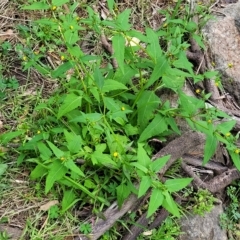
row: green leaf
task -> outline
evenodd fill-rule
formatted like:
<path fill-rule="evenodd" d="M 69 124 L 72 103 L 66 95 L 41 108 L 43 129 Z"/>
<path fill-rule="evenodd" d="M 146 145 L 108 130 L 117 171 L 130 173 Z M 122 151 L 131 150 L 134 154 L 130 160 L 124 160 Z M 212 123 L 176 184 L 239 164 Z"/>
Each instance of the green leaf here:
<path fill-rule="evenodd" d="M 124 62 L 125 46 L 125 38 L 120 34 L 116 34 L 112 39 L 112 43 L 114 51 L 114 56 L 116 59 L 119 67 L 122 72 L 124 73 Z"/>
<path fill-rule="evenodd" d="M 240 159 L 239 154 L 238 154 L 231 150 L 228 150 L 228 151 L 235 166 L 238 170 L 239 172 L 240 170 Z"/>
<path fill-rule="evenodd" d="M 148 218 L 157 211 L 158 208 L 162 205 L 164 198 L 164 197 L 161 190 L 157 188 L 153 189 L 151 194 L 150 199 L 147 215 L 147 219 Z"/>
<path fill-rule="evenodd" d="M 179 210 L 177 205 L 170 194 L 166 191 L 163 193 L 165 197 L 163 201 L 162 205 L 167 211 L 171 213 L 175 216 L 177 217 L 181 217 L 180 216 Z"/>
<path fill-rule="evenodd" d="M 165 56 L 163 55 L 161 55 L 157 57 L 156 64 L 154 67 L 153 71 L 150 77 L 150 78 L 144 87 L 145 89 L 151 86 L 159 79 L 164 75 L 166 71 L 169 66 L 169 65 Z"/>
<path fill-rule="evenodd" d="M 93 96 L 97 101 L 99 104 L 100 102 L 100 98 L 99 91 L 97 87 L 92 87 L 89 89 Z"/>
<path fill-rule="evenodd" d="M 145 129 L 140 136 L 138 142 L 142 142 L 154 136 L 156 136 L 165 131 L 168 129 L 167 125 L 163 117 L 159 115 L 156 115 L 155 117 Z"/>
<path fill-rule="evenodd" d="M 138 198 L 139 198 L 145 194 L 152 184 L 152 180 L 150 176 L 144 176 L 141 178 L 141 182 L 139 187 Z"/>
<path fill-rule="evenodd" d="M 172 179 L 166 180 L 166 183 L 165 181 L 164 186 L 166 186 L 168 191 L 171 193 L 174 192 L 176 192 L 184 188 L 189 185 L 192 180 L 192 178 L 182 178 L 180 179 Z"/>
<path fill-rule="evenodd" d="M 128 31 L 129 30 L 131 26 L 128 22 L 129 22 L 129 19 L 131 11 L 130 9 L 126 9 L 118 15 L 117 14 L 117 18 L 116 20 L 118 27 L 119 25 L 120 30 L 124 31 Z"/>
<path fill-rule="evenodd" d="M 151 161 L 144 148 L 143 149 L 144 144 L 138 143 L 137 156 L 138 163 L 139 163 L 143 166 L 147 168 L 151 162 Z"/>
<path fill-rule="evenodd" d="M 106 79 L 104 83 L 104 85 L 102 89 L 103 92 L 107 92 L 115 90 L 120 90 L 122 89 L 127 90 L 128 88 L 123 84 L 117 81 L 110 79 Z"/>
<path fill-rule="evenodd" d="M 91 180 L 90 179 L 86 179 L 84 182 L 84 186 L 88 188 L 88 189 L 92 189 L 96 188 L 96 184 Z"/>
<path fill-rule="evenodd" d="M 116 112 L 120 110 L 121 110 L 121 106 L 119 106 L 119 105 L 113 98 L 105 97 L 104 98 L 104 103 L 107 109 L 111 111 L 112 112 Z"/>
<path fill-rule="evenodd" d="M 58 68 L 53 71 L 52 72 L 52 77 L 54 78 L 58 78 L 60 76 L 65 76 L 65 74 L 69 69 L 73 68 L 73 64 L 72 63 L 68 61 L 69 62 L 64 63 L 58 67 Z"/>
<path fill-rule="evenodd" d="M 75 153 L 79 152 L 82 147 L 83 142 L 82 137 L 73 133 L 69 132 L 65 129 L 64 130 L 64 134 L 67 141 L 67 147 L 71 153 Z"/>
<path fill-rule="evenodd" d="M 76 196 L 73 191 L 72 189 L 70 190 L 65 190 L 64 193 L 63 198 L 61 203 L 62 207 L 62 211 L 61 212 L 63 213 L 69 209 L 73 204 L 75 202 Z"/>
<path fill-rule="evenodd" d="M 203 75 L 205 76 L 205 78 L 211 79 L 217 76 L 219 73 L 218 71 L 207 71 L 206 73 L 205 71 Z"/>
<path fill-rule="evenodd" d="M 17 131 L 13 132 L 8 132 L 4 134 L 3 133 L 0 137 L 1 144 L 6 144 L 12 140 L 13 139 L 23 134 L 25 132 L 21 131 Z"/>
<path fill-rule="evenodd" d="M 138 127 L 136 126 L 132 126 L 131 124 L 127 124 L 124 126 L 124 130 L 128 137 L 129 136 L 136 135 L 140 132 L 138 132 Z"/>
<path fill-rule="evenodd" d="M 96 85 L 97 85 L 99 89 L 103 89 L 102 88 L 104 85 L 104 78 L 99 68 L 96 68 L 93 75 L 94 77 L 94 81 L 95 79 Z"/>
<path fill-rule="evenodd" d="M 97 161 L 97 163 L 108 167 L 111 168 L 117 169 L 117 165 L 111 158 L 108 154 L 104 154 L 100 152 L 96 151 L 91 155 L 92 160 Z"/>
<path fill-rule="evenodd" d="M 141 95 L 137 103 L 138 113 L 138 124 L 140 127 L 141 132 L 148 124 L 149 120 L 153 118 L 154 114 L 154 112 L 158 107 L 161 102 L 160 103 L 160 98 L 152 91 L 145 90 Z"/>
<path fill-rule="evenodd" d="M 162 77 L 162 80 L 164 84 L 164 87 L 171 89 L 176 92 L 177 90 L 182 88 L 185 82 L 185 78 L 181 76 L 167 75 L 166 75 Z"/>
<path fill-rule="evenodd" d="M 32 4 L 27 6 L 23 6 L 22 9 L 27 10 L 46 10 L 50 8 L 51 7 L 47 4 L 43 2 L 34 2 L 36 3 L 32 3 Z"/>
<path fill-rule="evenodd" d="M 75 31 L 68 29 L 70 30 L 67 30 L 63 33 L 64 37 L 65 40 L 67 44 L 72 45 L 79 41 L 80 39 L 79 34 L 78 36 L 78 32 L 77 30 L 73 30 Z"/>
<path fill-rule="evenodd" d="M 206 46 L 205 48 L 205 45 L 203 41 L 203 38 L 200 36 L 196 34 L 192 34 L 192 37 L 197 43 L 201 48 L 205 50 Z"/>
<path fill-rule="evenodd" d="M 149 172 L 148 171 L 148 169 L 142 165 L 137 162 L 133 162 L 129 164 L 132 166 L 134 166 L 138 169 L 145 173 Z"/>
<path fill-rule="evenodd" d="M 6 171 L 8 167 L 8 165 L 6 164 L 0 164 L 0 176 L 2 176 Z"/>
<path fill-rule="evenodd" d="M 65 98 L 63 103 L 60 107 L 57 115 L 58 120 L 60 118 L 69 112 L 81 106 L 82 100 L 82 96 L 78 96 L 72 93 L 68 94 L 67 94 L 66 98 Z"/>
<path fill-rule="evenodd" d="M 217 131 L 218 129 L 221 133 L 225 134 L 231 131 L 235 125 L 236 124 L 236 120 L 231 120 L 229 121 L 223 122 L 217 125 Z"/>
<path fill-rule="evenodd" d="M 56 7 L 61 6 L 64 4 L 69 2 L 71 0 L 52 0 L 52 5 L 54 6 L 58 6 Z"/>
<path fill-rule="evenodd" d="M 146 31 L 146 33 L 149 44 L 147 47 L 147 51 L 152 58 L 153 58 L 156 63 L 157 61 L 157 60 L 161 55 L 162 57 L 162 51 L 159 42 L 159 38 L 157 34 L 151 28 L 147 28 Z"/>
<path fill-rule="evenodd" d="M 42 159 L 46 161 L 49 160 L 52 155 L 52 153 L 50 149 L 42 142 L 37 142 L 37 147 L 41 155 L 40 155 Z"/>
<path fill-rule="evenodd" d="M 80 169 L 74 162 L 73 160 L 68 160 L 64 162 L 64 166 L 80 176 L 84 177 L 85 175 Z"/>
<path fill-rule="evenodd" d="M 117 189 L 117 198 L 118 206 L 120 209 L 124 201 L 129 195 L 131 192 L 130 188 L 126 185 L 122 183 L 121 182 L 121 186 L 120 184 L 116 189 Z"/>
<path fill-rule="evenodd" d="M 151 163 L 149 166 L 149 167 L 152 171 L 157 173 L 157 172 L 165 166 L 170 157 L 170 155 L 168 155 L 157 159 L 152 162 Z"/>
<path fill-rule="evenodd" d="M 33 181 L 34 180 L 38 178 L 42 178 L 43 176 L 47 174 L 47 170 L 45 166 L 44 168 L 42 165 L 37 165 L 31 172 L 30 177 Z"/>
<path fill-rule="evenodd" d="M 204 155 L 203 164 L 206 164 L 214 154 L 216 150 L 218 144 L 218 140 L 217 139 L 214 135 L 211 134 L 206 136 L 206 140 L 204 148 Z"/>
<path fill-rule="evenodd" d="M 193 72 L 193 64 L 189 62 L 188 58 L 186 56 L 185 52 L 182 52 L 179 57 L 178 59 L 173 62 L 173 66 L 174 66 L 179 69 L 184 69 L 189 70 L 187 71 L 191 74 L 195 74 Z"/>
<path fill-rule="evenodd" d="M 63 178 L 66 173 L 67 173 L 67 169 L 66 168 L 59 160 L 55 160 L 51 166 L 50 170 L 46 178 L 45 193 L 46 195 L 49 192 L 55 182 Z"/>
<path fill-rule="evenodd" d="M 58 148 L 52 143 L 49 141 L 47 141 L 48 144 L 51 149 L 56 157 L 60 159 L 60 158 L 64 156 L 64 152 L 62 151 Z"/>
<path fill-rule="evenodd" d="M 113 9 L 115 2 L 114 0 L 107 0 L 108 8 L 110 11 L 113 11 Z"/>

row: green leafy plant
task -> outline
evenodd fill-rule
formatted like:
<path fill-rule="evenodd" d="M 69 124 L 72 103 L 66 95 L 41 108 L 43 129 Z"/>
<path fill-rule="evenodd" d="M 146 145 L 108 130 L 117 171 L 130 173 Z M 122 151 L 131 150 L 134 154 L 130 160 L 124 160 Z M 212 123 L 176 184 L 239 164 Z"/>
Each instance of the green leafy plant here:
<path fill-rule="evenodd" d="M 191 178 L 169 179 L 163 184 L 158 178 L 158 173 L 167 162 L 170 156 L 164 156 L 153 161 L 148 157 L 154 154 L 147 141 L 154 137 L 162 139 L 174 133 L 181 134 L 176 121 L 176 117 L 185 119 L 193 130 L 206 134 L 203 163 L 207 163 L 213 155 L 219 142 L 224 143 L 237 168 L 240 169 L 239 150 L 235 145 L 238 136 L 233 136 L 229 133 L 236 123 L 226 114 L 204 103 L 211 96 L 202 92 L 197 98 L 186 95 L 182 90 L 186 78 L 192 79 L 194 83 L 201 81 L 207 76 L 217 77 L 217 72 L 209 72 L 201 75 L 193 73 L 193 66 L 187 58 L 185 52 L 189 45 L 186 38 L 186 33 L 192 34 L 196 26 L 187 19 L 175 19 L 170 13 L 166 13 L 166 27 L 157 31 L 146 27 L 144 32 L 134 30 L 129 22 L 131 10 L 127 9 L 120 13 L 114 12 L 114 1 L 107 1 L 112 19 L 101 20 L 91 7 L 86 6 L 87 18 L 78 18 L 76 11 L 77 3 L 71 4 L 69 0 L 61 1 L 53 0 L 51 5 L 46 1 L 36 2 L 23 6 L 24 10 L 35 10 L 48 11 L 52 16 L 33 21 L 31 35 L 28 28 L 20 27 L 29 44 L 25 46 L 19 44 L 16 48 L 24 70 L 35 69 L 44 76 L 50 76 L 58 81 L 59 87 L 48 99 L 44 99 L 34 110 L 35 117 L 33 127 L 29 130 L 22 129 L 4 134 L 0 137 L 3 145 L 17 138 L 22 142 L 19 150 L 18 165 L 26 162 L 32 164 L 34 168 L 31 173 L 32 180 L 45 178 L 45 194 L 48 194 L 57 183 L 63 191 L 61 214 L 78 202 L 93 205 L 93 212 L 98 213 L 116 197 L 120 208 L 127 196 L 133 193 L 141 197 L 150 191 L 150 199 L 147 217 L 155 213 L 161 205 L 175 216 L 180 217 L 179 209 L 171 194 L 179 191 L 191 182 Z M 112 38 L 113 56 L 94 53 L 90 55 L 84 52 L 78 44 L 84 37 L 87 31 L 92 32 L 95 37 L 101 39 L 104 33 Z M 163 90 L 170 90 L 178 95 L 178 106 L 173 108 L 169 101 L 162 101 L 157 92 Z M 46 64 L 46 55 L 53 50 L 59 60 L 58 65 L 54 68 Z M 42 43 L 37 51 L 33 50 L 32 37 Z M 67 4 L 70 12 L 62 14 L 63 4 Z M 225 122 L 213 124 L 219 117 L 226 118 Z M 110 64 L 110 60 L 117 61 L 117 67 Z M 139 181 L 139 188 L 134 184 Z M 199 44 L 204 44 L 199 40 Z"/>
<path fill-rule="evenodd" d="M 138 240 L 146 239 L 153 240 L 160 240 L 158 239 L 165 240 L 173 240 L 178 238 L 182 232 L 181 231 L 180 227 L 177 223 L 173 217 L 167 217 L 158 229 L 154 229 L 150 231 L 144 232 L 140 237 L 139 235 Z"/>
<path fill-rule="evenodd" d="M 0 231 L 0 239 L 3 240 L 7 240 L 11 239 L 9 234 L 5 231 Z"/>
<path fill-rule="evenodd" d="M 80 232 L 84 233 L 82 234 L 87 234 L 91 233 L 92 229 L 91 225 L 88 223 L 84 223 L 82 224 L 81 224 L 79 228 Z"/>
<path fill-rule="evenodd" d="M 239 180 L 236 184 L 236 185 L 229 186 L 227 189 L 227 194 L 230 200 L 230 202 L 226 208 L 223 214 L 220 215 L 220 226 L 224 229 L 228 230 L 230 236 L 232 236 L 234 240 L 235 239 L 239 238 L 240 234 L 239 222 L 240 218 L 240 207 L 239 203 L 240 189 L 240 183 Z"/>
<path fill-rule="evenodd" d="M 213 209 L 214 205 L 215 198 L 213 196 L 208 190 L 204 189 L 199 189 L 195 194 L 194 192 L 194 197 L 195 203 L 192 210 L 193 210 L 193 213 L 202 216 L 207 212 L 209 212 Z"/>

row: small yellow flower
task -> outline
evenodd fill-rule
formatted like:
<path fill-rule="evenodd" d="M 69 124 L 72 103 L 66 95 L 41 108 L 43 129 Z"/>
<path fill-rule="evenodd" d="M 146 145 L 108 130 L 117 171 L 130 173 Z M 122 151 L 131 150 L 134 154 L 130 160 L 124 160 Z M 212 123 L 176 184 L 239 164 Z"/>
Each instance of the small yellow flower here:
<path fill-rule="evenodd" d="M 196 89 L 195 91 L 198 95 L 199 93 L 200 95 L 201 91 L 200 89 Z"/>
<path fill-rule="evenodd" d="M 181 10 L 184 9 L 184 6 L 181 5 L 180 8 Z"/>
<path fill-rule="evenodd" d="M 113 155 L 114 157 L 118 157 L 119 153 L 118 155 L 118 152 L 114 152 Z"/>
<path fill-rule="evenodd" d="M 210 119 L 206 121 L 209 123 L 212 123 L 212 120 Z"/>
<path fill-rule="evenodd" d="M 61 157 L 60 160 L 63 161 L 66 159 L 63 157 Z"/>
<path fill-rule="evenodd" d="M 55 11 L 57 8 L 57 6 L 52 6 L 52 11 Z"/>
<path fill-rule="evenodd" d="M 27 61 L 27 57 L 25 56 L 23 56 L 22 60 L 25 61 Z"/>
<path fill-rule="evenodd" d="M 166 22 L 163 26 L 164 28 L 167 27 L 168 24 Z"/>
<path fill-rule="evenodd" d="M 125 107 L 121 107 L 121 110 L 124 111 L 125 109 Z"/>
<path fill-rule="evenodd" d="M 239 148 L 238 150 L 237 148 L 234 152 L 237 154 L 239 154 L 240 152 Z"/>
<path fill-rule="evenodd" d="M 42 132 L 39 130 L 38 129 L 37 134 L 40 134 Z"/>
<path fill-rule="evenodd" d="M 215 67 L 216 66 L 215 62 L 211 62 L 212 66 Z"/>
<path fill-rule="evenodd" d="M 60 57 L 63 62 L 65 59 L 65 57 L 63 55 Z"/>
<path fill-rule="evenodd" d="M 71 29 L 72 31 L 74 28 L 72 25 L 68 27 Z"/>
<path fill-rule="evenodd" d="M 228 67 L 231 68 L 233 67 L 233 63 L 228 63 Z"/>
<path fill-rule="evenodd" d="M 219 82 L 215 82 L 215 86 L 218 87 L 219 86 Z"/>
<path fill-rule="evenodd" d="M 37 55 L 39 54 L 39 51 L 34 51 L 34 54 Z"/>
<path fill-rule="evenodd" d="M 226 137 L 230 137 L 231 135 L 231 133 L 229 132 L 225 134 Z"/>
<path fill-rule="evenodd" d="M 79 21 L 80 19 L 80 17 L 76 17 L 76 21 Z"/>

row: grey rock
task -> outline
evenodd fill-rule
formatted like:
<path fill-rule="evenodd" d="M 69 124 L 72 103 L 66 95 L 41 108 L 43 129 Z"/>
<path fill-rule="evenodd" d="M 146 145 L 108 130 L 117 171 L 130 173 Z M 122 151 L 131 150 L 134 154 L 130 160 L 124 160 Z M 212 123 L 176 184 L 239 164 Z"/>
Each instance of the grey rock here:
<path fill-rule="evenodd" d="M 207 41 L 209 48 L 209 52 L 211 52 L 212 59 L 216 66 L 216 70 L 219 70 L 222 74 L 222 82 L 225 90 L 240 104 L 240 67 L 239 69 L 240 63 L 240 2 L 235 3 L 227 5 L 224 9 L 218 10 L 218 15 L 221 11 L 221 15 L 215 16 L 215 19 L 209 21 L 202 31 Z M 229 63 L 233 64 L 232 68 L 227 67 Z"/>
<path fill-rule="evenodd" d="M 214 208 L 211 212 L 206 214 L 203 217 L 198 215 L 190 216 L 185 217 L 180 220 L 181 229 L 184 234 L 180 235 L 179 240 L 228 240 L 227 236 L 226 231 L 222 230 L 219 225 L 219 216 L 223 211 L 221 204 L 214 207 Z"/>

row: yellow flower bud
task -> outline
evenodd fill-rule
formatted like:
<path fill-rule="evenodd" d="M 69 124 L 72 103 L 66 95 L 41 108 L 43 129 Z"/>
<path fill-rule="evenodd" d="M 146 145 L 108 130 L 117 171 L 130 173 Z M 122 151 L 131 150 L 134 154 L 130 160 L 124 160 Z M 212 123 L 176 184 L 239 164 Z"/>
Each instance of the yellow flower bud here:
<path fill-rule="evenodd" d="M 202 92 L 201 91 L 200 89 L 196 89 L 196 91 L 194 91 L 198 94 Z"/>
<path fill-rule="evenodd" d="M 238 150 L 237 148 L 234 152 L 237 154 L 239 154 L 240 152 L 239 148 Z"/>
<path fill-rule="evenodd" d="M 55 11 L 57 8 L 57 6 L 52 6 L 52 11 Z"/>
<path fill-rule="evenodd" d="M 233 63 L 228 63 L 228 67 L 231 68 L 233 67 Z"/>
<path fill-rule="evenodd" d="M 25 56 L 23 56 L 22 60 L 25 61 L 27 61 L 27 57 Z"/>
<path fill-rule="evenodd" d="M 74 28 L 72 25 L 68 27 L 71 29 L 72 31 Z"/>
<path fill-rule="evenodd" d="M 114 157 L 118 157 L 118 152 L 114 152 L 113 155 Z"/>
<path fill-rule="evenodd" d="M 124 111 L 125 109 L 125 107 L 121 107 L 121 110 Z"/>
<path fill-rule="evenodd" d="M 63 55 L 60 57 L 63 62 L 65 59 L 65 57 Z"/>
<path fill-rule="evenodd" d="M 38 129 L 37 134 L 40 134 L 42 132 L 39 130 Z"/>
<path fill-rule="evenodd" d="M 227 137 L 231 136 L 231 133 L 229 132 L 224 135 Z"/>

